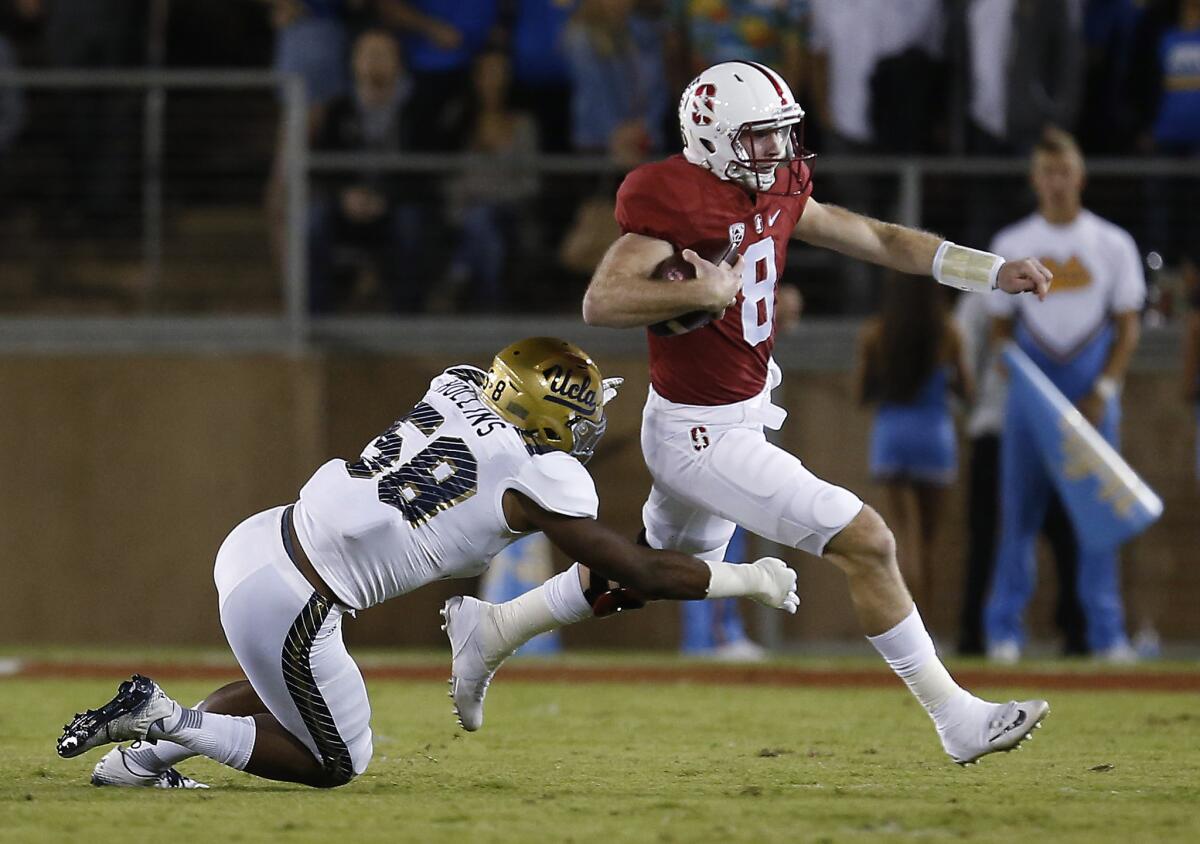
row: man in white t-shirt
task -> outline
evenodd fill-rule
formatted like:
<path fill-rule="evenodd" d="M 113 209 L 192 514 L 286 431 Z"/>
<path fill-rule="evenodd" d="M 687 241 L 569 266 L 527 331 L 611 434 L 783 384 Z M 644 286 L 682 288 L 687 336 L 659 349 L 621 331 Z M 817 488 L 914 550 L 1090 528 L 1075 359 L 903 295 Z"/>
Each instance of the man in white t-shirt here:
<path fill-rule="evenodd" d="M 992 343 L 993 321 L 986 296 L 963 295 L 956 304 L 954 318 L 963 337 L 964 351 L 976 385 L 965 427 L 970 449 L 967 491 L 967 549 L 958 645 L 960 655 L 983 656 L 986 652 L 983 619 L 985 603 L 992 578 L 999 521 L 999 463 L 1008 384 L 998 364 Z M 1055 561 L 1057 593 L 1055 621 L 1062 635 L 1062 654 L 1070 657 L 1090 653 L 1086 643 L 1084 615 L 1076 593 L 1077 567 L 1077 545 L 1073 526 L 1059 496 L 1052 492 L 1042 529 Z"/>
<path fill-rule="evenodd" d="M 146 676 L 134 675 L 109 703 L 73 718 L 58 741 L 57 752 L 68 759 L 110 741 L 137 740 L 107 753 L 93 769 L 92 784 L 187 788 L 199 785 L 175 771 L 172 765 L 196 754 L 264 778 L 326 788 L 344 785 L 365 770 L 372 755 L 371 711 L 362 675 L 342 642 L 342 618 L 441 579 L 470 577 L 483 573 L 492 557 L 523 535 L 539 531 L 579 563 L 514 600 L 496 606 L 468 597 L 453 597 L 442 611 L 453 652 L 451 693 L 462 727 L 473 731 L 482 725 L 484 693 L 502 660 L 537 633 L 660 598 L 684 599 L 746 597 L 795 613 L 795 572 L 778 559 L 766 557 L 748 565 L 708 562 L 683 553 L 640 546 L 596 522 L 598 499 L 585 464 L 606 428 L 604 405 L 615 393 L 619 379 L 604 379 L 588 355 L 569 342 L 540 336 L 513 343 L 496 356 L 488 373 L 471 366 L 452 367 L 434 379 L 421 401 L 367 446 L 357 460 L 330 459 L 313 474 L 294 503 L 250 516 L 231 532 L 218 551 L 214 574 L 223 629 L 246 679 L 216 691 L 195 708 L 182 707 Z M 491 659 L 480 656 L 483 639 Z"/>
<path fill-rule="evenodd" d="M 1085 173 L 1082 156 L 1072 136 L 1059 130 L 1048 129 L 1032 156 L 1031 179 L 1039 204 L 1038 212 L 998 233 L 991 249 L 1001 255 L 1034 254 L 1054 273 L 1055 285 L 1045 302 L 998 296 L 988 298 L 998 339 L 1013 339 L 1111 444 L 1117 445 L 1120 389 L 1139 337 L 1139 315 L 1145 296 L 1145 282 L 1137 246 L 1130 234 L 1081 207 Z M 1044 516 L 1053 481 L 1029 444 L 1032 434 L 1009 402 L 1001 444 L 1001 536 L 985 619 L 989 655 L 998 661 L 1016 661 L 1025 638 L 1022 615 L 1035 586 L 1034 542 Z M 1096 547 L 1086 531 L 1075 526 L 1079 550 L 1078 593 L 1086 616 L 1088 647 L 1099 657 L 1125 661 L 1132 656 L 1125 630 L 1116 547 Z"/>

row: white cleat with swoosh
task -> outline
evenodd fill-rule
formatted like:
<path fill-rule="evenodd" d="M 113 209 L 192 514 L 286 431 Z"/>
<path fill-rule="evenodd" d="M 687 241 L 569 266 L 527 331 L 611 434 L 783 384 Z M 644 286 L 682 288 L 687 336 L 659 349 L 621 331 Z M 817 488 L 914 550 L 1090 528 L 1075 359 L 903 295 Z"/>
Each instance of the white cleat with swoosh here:
<path fill-rule="evenodd" d="M 981 713 L 976 707 L 969 722 L 957 724 L 950 728 L 940 731 L 945 750 L 957 764 L 966 766 L 975 763 L 984 756 L 997 752 L 1007 752 L 1019 748 L 1023 742 L 1032 739 L 1034 730 L 1039 728 L 1051 708 L 1046 700 L 1028 700 L 1019 702 L 1013 701 L 1004 704 L 979 702 L 984 705 Z"/>

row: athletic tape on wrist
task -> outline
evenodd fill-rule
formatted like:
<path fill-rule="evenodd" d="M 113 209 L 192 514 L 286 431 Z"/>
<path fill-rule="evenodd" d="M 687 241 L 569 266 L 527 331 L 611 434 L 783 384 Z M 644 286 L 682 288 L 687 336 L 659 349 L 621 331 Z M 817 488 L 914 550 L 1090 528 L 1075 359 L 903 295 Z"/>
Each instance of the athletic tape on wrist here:
<path fill-rule="evenodd" d="M 941 284 L 970 292 L 986 292 L 996 287 L 999 270 L 1005 262 L 1003 258 L 992 253 L 961 246 L 945 240 L 935 254 L 932 267 L 932 276 Z"/>
<path fill-rule="evenodd" d="M 740 565 L 732 565 L 722 562 L 715 562 L 705 559 L 709 569 L 708 590 L 707 598 L 738 598 L 745 594 L 745 580 Z"/>
<path fill-rule="evenodd" d="M 752 564 L 732 564 L 724 562 L 705 561 L 710 569 L 710 581 L 706 597 L 710 599 L 748 596 L 758 591 L 760 586 L 761 570 Z"/>

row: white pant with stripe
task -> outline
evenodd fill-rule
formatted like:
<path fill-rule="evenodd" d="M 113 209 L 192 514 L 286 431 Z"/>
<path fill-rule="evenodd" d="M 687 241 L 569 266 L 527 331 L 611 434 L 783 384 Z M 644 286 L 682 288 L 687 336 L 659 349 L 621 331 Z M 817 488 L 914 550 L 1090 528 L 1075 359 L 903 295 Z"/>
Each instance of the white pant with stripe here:
<path fill-rule="evenodd" d="M 321 763 L 345 781 L 365 770 L 372 754 L 369 701 L 361 672 L 343 644 L 341 617 L 348 609 L 317 594 L 288 557 L 282 539 L 281 520 L 286 507 L 277 507 L 247 518 L 228 535 L 217 555 L 214 575 L 219 596 L 220 618 L 229 644 L 253 688 L 276 719 L 307 746 Z"/>

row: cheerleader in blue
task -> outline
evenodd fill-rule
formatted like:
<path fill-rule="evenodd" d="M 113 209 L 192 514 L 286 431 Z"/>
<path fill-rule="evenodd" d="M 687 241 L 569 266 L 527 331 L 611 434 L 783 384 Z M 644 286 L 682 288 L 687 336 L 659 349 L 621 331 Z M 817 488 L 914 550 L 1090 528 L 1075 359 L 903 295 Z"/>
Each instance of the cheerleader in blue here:
<path fill-rule="evenodd" d="M 900 275 L 887 282 L 882 314 L 866 323 L 861 339 L 858 385 L 862 402 L 876 407 L 869 448 L 870 475 L 886 488 L 890 523 L 897 538 L 900 566 L 918 605 L 930 606 L 932 595 L 932 550 L 945 510 L 943 502 L 946 488 L 955 481 L 957 470 L 956 436 L 951 409 L 951 393 L 967 399 L 971 388 L 961 337 L 945 306 L 942 289 L 924 279 Z"/>

